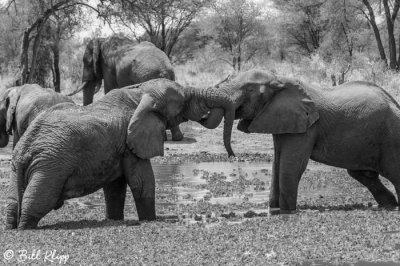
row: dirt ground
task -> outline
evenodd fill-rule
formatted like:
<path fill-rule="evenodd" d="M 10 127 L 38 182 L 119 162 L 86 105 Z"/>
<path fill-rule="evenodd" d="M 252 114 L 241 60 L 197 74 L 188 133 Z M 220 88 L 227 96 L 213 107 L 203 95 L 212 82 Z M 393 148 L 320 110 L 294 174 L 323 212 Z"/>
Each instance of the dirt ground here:
<path fill-rule="evenodd" d="M 184 140 L 179 142 L 167 141 L 165 145 L 165 156 L 169 156 L 192 153 L 204 152 L 218 154 L 222 154 L 226 153 L 223 143 L 223 139 L 222 135 L 223 129 L 222 124 L 217 128 L 213 130 L 206 129 L 199 124 L 194 122 L 189 122 L 181 125 L 181 129 L 184 134 Z M 241 132 L 236 129 L 238 121 L 235 121 L 232 134 L 232 147 L 235 153 L 239 154 L 244 153 L 264 153 L 273 154 L 273 147 L 271 135 L 261 134 L 248 134 Z M 171 139 L 168 133 L 168 139 Z"/>
<path fill-rule="evenodd" d="M 102 190 L 81 198 L 68 201 L 61 209 L 51 212 L 42 219 L 37 230 L 20 232 L 15 230 L 7 231 L 0 229 L 0 261 L 7 265 L 29 264 L 46 265 L 56 264 L 75 265 L 285 265 L 367 265 L 400 265 L 400 212 L 378 208 L 370 193 L 358 183 L 347 176 L 344 170 L 311 162 L 300 183 L 298 202 L 299 213 L 293 215 L 271 216 L 263 211 L 268 208 L 268 201 L 252 204 L 243 197 L 243 203 L 211 204 L 209 198 L 229 190 L 235 193 L 247 187 L 259 186 L 267 190 L 267 185 L 254 178 L 239 175 L 236 181 L 228 182 L 223 169 L 217 174 L 201 172 L 206 183 L 194 186 L 187 183 L 187 188 L 209 190 L 208 199 L 191 200 L 190 204 L 176 204 L 176 196 L 173 192 L 174 184 L 156 182 L 156 210 L 159 217 L 155 222 L 138 223 L 133 198 L 128 190 L 125 209 L 125 222 L 104 220 L 104 198 Z M 151 159 L 155 164 L 173 164 L 223 161 L 234 163 L 271 162 L 273 153 L 272 139 L 270 135 L 256 134 L 245 134 L 238 131 L 235 123 L 232 138 L 232 146 L 237 158 L 228 158 L 223 145 L 222 126 L 214 130 L 208 130 L 193 122 L 180 126 L 185 137 L 183 142 L 166 141 L 165 146 L 165 156 Z M 0 151 L 0 212 L 5 217 L 6 198 L 10 173 L 9 164 L 11 145 Z M 46 253 L 54 255 L 46 259 Z M 262 169 L 268 176 L 271 172 Z"/>

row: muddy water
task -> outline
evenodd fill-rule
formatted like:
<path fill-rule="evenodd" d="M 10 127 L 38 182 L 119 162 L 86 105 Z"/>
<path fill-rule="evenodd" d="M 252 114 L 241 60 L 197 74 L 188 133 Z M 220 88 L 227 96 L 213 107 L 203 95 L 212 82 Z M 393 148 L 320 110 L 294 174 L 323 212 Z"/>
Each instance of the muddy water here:
<path fill-rule="evenodd" d="M 177 204 L 183 203 L 184 204 L 205 199 L 209 195 L 209 202 L 214 204 L 239 203 L 245 201 L 256 203 L 257 202 L 263 202 L 268 199 L 272 165 L 265 163 L 249 163 L 211 162 L 206 163 L 180 164 L 153 164 L 153 169 L 155 174 L 156 180 L 159 185 L 172 188 L 171 193 L 175 193 Z M 231 183 L 240 178 L 247 180 L 249 182 L 241 181 L 247 184 L 244 189 L 239 189 L 240 183 L 231 189 L 231 193 L 224 195 L 216 195 L 206 188 L 212 185 L 211 175 L 217 180 L 219 179 L 224 183 Z M 214 182 L 216 186 L 221 183 Z M 255 184 L 260 184 L 257 188 Z"/>
<path fill-rule="evenodd" d="M 254 203 L 262 203 L 268 201 L 272 170 L 272 163 L 222 162 L 208 162 L 206 163 L 172 164 L 153 164 L 154 171 L 158 189 L 157 193 L 163 198 L 172 199 L 168 201 L 157 201 L 163 204 L 188 204 L 199 201 L 206 200 L 213 204 L 241 203 L 245 202 Z M 308 172 L 312 172 L 316 171 L 320 172 L 330 171 L 331 168 L 319 164 L 311 163 L 308 168 Z M 309 194 L 315 193 L 311 190 L 305 192 Z"/>
<path fill-rule="evenodd" d="M 222 204 L 235 203 L 239 204 L 244 202 L 253 203 L 264 203 L 268 201 L 272 170 L 272 163 L 222 162 L 208 162 L 206 163 L 166 164 L 152 164 L 156 180 L 156 188 L 157 204 L 164 205 L 193 204 L 200 201 L 207 201 L 213 204 Z M 102 190 L 87 196 L 68 200 L 66 203 L 77 205 L 83 208 L 94 208 L 105 205 Z M 320 164 L 310 163 L 305 174 L 315 174 L 319 175 L 333 170 L 331 168 Z M 0 165 L 0 185 L 9 181 L 10 175 L 9 165 Z M 299 187 L 302 191 L 302 195 L 311 195 L 317 191 L 321 193 L 325 190 L 329 190 L 332 194 L 332 187 L 319 188 L 315 190 L 307 186 L 306 189 Z"/>

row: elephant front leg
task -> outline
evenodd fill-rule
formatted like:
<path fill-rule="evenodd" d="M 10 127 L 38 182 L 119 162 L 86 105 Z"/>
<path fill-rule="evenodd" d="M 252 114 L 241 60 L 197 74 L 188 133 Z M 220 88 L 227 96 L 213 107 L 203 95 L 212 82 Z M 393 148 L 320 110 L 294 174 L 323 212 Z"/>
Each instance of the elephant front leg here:
<path fill-rule="evenodd" d="M 146 159 L 141 159 L 137 157 L 129 151 L 127 150 L 125 154 L 123 166 L 124 166 L 124 174 L 133 195 L 138 215 L 140 221 L 146 220 L 150 221 L 156 219 L 155 207 L 155 180 L 153 171 L 151 165 L 150 160 Z"/>
<path fill-rule="evenodd" d="M 272 208 L 279 208 L 279 198 L 280 194 L 279 189 L 279 159 L 280 155 L 279 151 L 280 149 L 275 145 L 279 145 L 277 140 L 278 136 L 274 135 L 273 137 L 274 141 L 274 159 L 272 169 L 272 178 L 270 188 L 269 203 L 269 207 Z"/>
<path fill-rule="evenodd" d="M 273 183 L 273 191 L 279 187 L 279 206 L 281 214 L 290 214 L 295 212 L 297 203 L 298 187 L 300 179 L 306 168 L 313 149 L 315 132 L 311 131 L 303 134 L 286 134 L 278 135 L 274 141 L 275 148 L 277 151 L 278 158 L 275 158 L 276 172 L 274 175 L 278 180 L 279 184 Z"/>
<path fill-rule="evenodd" d="M 124 206 L 125 202 L 126 192 L 127 183 L 124 177 L 120 177 L 110 183 L 107 184 L 103 189 L 105 197 L 106 209 L 106 218 L 114 220 L 124 220 Z"/>

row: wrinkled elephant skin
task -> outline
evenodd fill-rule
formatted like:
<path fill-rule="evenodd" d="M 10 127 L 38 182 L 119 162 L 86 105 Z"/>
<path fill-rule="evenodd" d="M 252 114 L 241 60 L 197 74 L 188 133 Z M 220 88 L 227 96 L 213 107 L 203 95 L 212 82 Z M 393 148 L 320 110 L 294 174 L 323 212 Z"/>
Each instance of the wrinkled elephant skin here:
<path fill-rule="evenodd" d="M 72 95 L 83 89 L 83 105 L 92 104 L 94 95 L 99 89 L 104 79 L 104 91 L 107 95 L 111 90 L 148 81 L 152 79 L 163 78 L 175 80 L 175 76 L 173 68 L 167 55 L 150 42 L 146 42 L 137 43 L 127 38 L 114 35 L 108 38 L 94 38 L 88 42 L 83 58 L 83 62 L 82 85 L 75 91 L 68 95 Z M 178 127 L 170 128 L 172 136 L 172 140 L 179 141 L 183 139 L 183 134 Z"/>
<path fill-rule="evenodd" d="M 66 102 L 73 103 L 73 101 L 68 97 L 56 92 L 52 89 L 47 88 L 43 88 L 36 84 L 27 84 L 18 87 L 14 87 L 4 90 L 0 98 L 0 148 L 4 147 L 8 144 L 9 134 L 13 134 L 13 148 L 15 146 L 30 124 L 39 113 L 57 104 Z"/>
<path fill-rule="evenodd" d="M 169 120 L 181 121 L 185 98 L 184 90 L 178 83 L 165 79 L 158 79 L 143 83 L 134 90 L 128 87 L 113 91 L 91 105 L 84 107 L 66 103 L 57 105 L 40 114 L 31 124 L 16 147 L 12 161 L 12 174 L 6 212 L 6 228 L 34 229 L 42 217 L 52 210 L 60 208 L 66 199 L 83 196 L 104 188 L 106 204 L 106 217 L 110 219 L 124 219 L 123 213 L 127 183 L 130 188 L 136 204 L 139 220 L 155 220 L 155 183 L 150 158 L 163 155 L 163 139 L 166 125 Z"/>
<path fill-rule="evenodd" d="M 261 100 L 256 96 L 247 105 L 247 110 L 238 124 L 238 129 L 247 133 L 262 133 L 273 134 L 274 150 L 273 176 L 271 186 L 269 203 L 271 208 L 280 208 L 281 213 L 292 213 L 296 210 L 298 186 L 301 177 L 307 166 L 309 159 L 329 165 L 347 169 L 350 176 L 368 188 L 379 205 L 389 208 L 397 207 L 400 196 L 400 165 L 396 162 L 400 161 L 400 106 L 386 91 L 374 84 L 366 82 L 350 82 L 336 87 L 330 90 L 323 90 L 309 86 L 297 80 L 281 77 L 262 70 L 251 70 L 255 76 L 270 75 L 270 80 L 262 90 L 263 96 Z M 379 175 L 386 177 L 394 186 L 397 194 L 397 198 L 380 182 Z"/>

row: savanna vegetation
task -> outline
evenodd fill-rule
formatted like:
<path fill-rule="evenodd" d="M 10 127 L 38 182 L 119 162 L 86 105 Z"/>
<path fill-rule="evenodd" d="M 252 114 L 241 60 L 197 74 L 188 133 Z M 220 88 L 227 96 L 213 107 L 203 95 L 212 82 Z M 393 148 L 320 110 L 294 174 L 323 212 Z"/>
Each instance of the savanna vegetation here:
<path fill-rule="evenodd" d="M 89 38 L 114 34 L 126 35 L 138 41 L 148 40 L 165 52 L 174 64 L 179 82 L 194 85 L 206 86 L 219 81 L 233 72 L 259 67 L 269 69 L 279 74 L 294 76 L 315 84 L 333 85 L 352 80 L 366 80 L 375 82 L 397 95 L 397 72 L 400 64 L 398 11 L 399 1 L 353 0 L 330 1 L 326 0 L 311 1 L 235 0 L 144 1 L 136 0 L 67 1 L 63 0 L 53 1 L 44 0 L 34 1 L 6 0 L 1 7 L 1 22 L 0 64 L 3 84 L 34 82 L 66 92 L 79 85 L 82 66 L 82 55 Z"/>
<path fill-rule="evenodd" d="M 245 265 L 364 265 L 368 262 L 396 265 L 400 262 L 399 212 L 380 209 L 366 188 L 349 178 L 344 170 L 329 167 L 319 168 L 319 164 L 311 163 L 301 182 L 299 197 L 300 215 L 284 216 L 267 216 L 268 201 L 252 203 L 253 194 L 243 192 L 250 188 L 256 191 L 268 190 L 268 184 L 257 179 L 257 175 L 270 178 L 271 172 L 266 169 L 273 156 L 271 136 L 255 134 L 250 138 L 234 129 L 232 146 L 238 151 L 237 158 L 228 158 L 223 147 L 221 126 L 212 132 L 190 121 L 182 126 L 187 142 L 166 142 L 165 156 L 152 159 L 155 165 L 209 162 L 248 163 L 261 162 L 265 165 L 251 176 L 238 173 L 230 175 L 222 169 L 217 173 L 193 170 L 204 182 L 199 185 L 184 180 L 180 185 L 189 191 L 182 194 L 175 191 L 177 176 L 170 183 L 157 179 L 157 212 L 160 216 L 156 222 L 138 224 L 132 196 L 128 193 L 125 222 L 104 221 L 104 195 L 99 191 L 76 201 L 70 200 L 59 210 L 51 212 L 39 225 L 39 230 L 22 232 L 0 230 L 0 253 L 2 262 L 11 265 L 18 263 L 58 264 L 57 255 L 69 255 L 65 264 L 78 265 Z M 65 94 L 76 89 L 81 82 L 82 58 L 86 44 L 91 38 L 116 34 L 127 36 L 138 41 L 149 40 L 167 54 L 174 66 L 177 81 L 185 85 L 204 87 L 215 84 L 231 74 L 257 67 L 267 69 L 279 74 L 300 79 L 317 86 L 330 87 L 351 80 L 372 81 L 389 91 L 396 99 L 400 101 L 400 19 L 399 14 L 400 0 L 119 0 L 5 0 L 0 2 L 0 82 L 3 87 L 28 83 L 37 83 Z M 0 158 L 0 214 L 4 215 L 8 180 L 10 175 L 10 146 Z M 214 204 L 213 198 L 226 197 L 225 193 L 239 195 L 240 203 Z M 56 250 L 53 261 L 44 261 L 45 252 Z M 42 252 L 36 261 L 34 256 L 16 258 L 25 250 L 31 255 Z M 207 190 L 206 194 L 197 199 L 192 191 Z M 82 104 L 81 93 L 73 97 L 77 103 Z M 8 250 L 14 251 L 11 259 L 5 257 Z"/>

